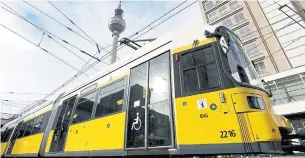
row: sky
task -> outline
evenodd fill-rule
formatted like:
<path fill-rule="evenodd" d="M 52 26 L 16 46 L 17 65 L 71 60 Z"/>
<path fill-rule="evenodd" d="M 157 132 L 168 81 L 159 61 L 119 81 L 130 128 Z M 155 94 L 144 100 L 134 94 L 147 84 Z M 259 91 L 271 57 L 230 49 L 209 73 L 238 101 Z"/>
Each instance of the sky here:
<path fill-rule="evenodd" d="M 44 95 L 49 93 L 61 85 L 76 74 L 78 71 L 70 67 L 46 52 L 11 32 L 2 26 L 4 26 L 18 33 L 36 44 L 40 43 L 40 47 L 57 56 L 76 68 L 81 69 L 90 58 L 82 53 L 77 49 L 70 46 L 58 40 L 59 42 L 81 58 L 80 59 L 37 29 L 30 24 L 1 8 L 0 9 L 0 43 L 0 101 L 1 111 L 5 113 L 15 113 L 19 112 L 21 108 L 29 105 L 30 101 L 42 99 Z M 107 46 L 111 44 L 111 33 L 108 28 L 109 19 L 114 16 L 114 9 L 118 6 L 118 1 L 50 1 L 87 34 L 102 46 Z M 120 38 L 129 36 L 138 31 L 184 1 L 122 1 L 122 8 L 124 11 L 124 18 L 126 22 L 126 29 L 120 36 Z M 97 51 L 96 46 L 49 18 L 26 3 L 22 1 L 2 1 L 7 5 L 33 23 L 83 50 L 93 56 Z M 189 7 L 141 37 L 142 38 L 156 38 L 174 29 L 202 23 L 202 19 L 198 1 Z M 36 7 L 83 36 L 87 37 L 71 23 L 50 4 L 46 1 L 26 1 L 30 4 Z M 98 70 L 92 69 L 86 72 L 87 76 L 83 75 L 79 77 L 49 99 L 55 98 L 61 92 L 72 88 L 88 80 L 89 76 L 93 76 L 106 70 L 108 65 L 101 62 L 94 67 Z M 119 59 L 127 58 L 131 56 L 134 52 L 130 47 L 125 47 L 118 52 Z M 192 3 L 192 1 L 188 1 L 156 23 L 160 22 L 186 6 Z M 21 94 L 9 94 L 6 92 L 25 93 L 35 93 L 35 95 Z M 106 55 L 102 50 L 98 57 Z M 1 7 L 8 8 L 1 3 Z M 2 100 L 15 100 L 8 102 Z M 109 58 L 104 61 L 108 63 Z"/>

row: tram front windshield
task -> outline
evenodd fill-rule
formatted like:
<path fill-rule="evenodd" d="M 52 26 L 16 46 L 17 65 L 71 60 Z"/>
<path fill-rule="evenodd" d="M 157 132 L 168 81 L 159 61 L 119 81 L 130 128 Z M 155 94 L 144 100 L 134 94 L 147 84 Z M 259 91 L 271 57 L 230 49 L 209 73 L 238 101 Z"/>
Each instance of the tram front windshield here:
<path fill-rule="evenodd" d="M 229 36 L 229 40 L 228 43 L 229 47 L 229 51 L 227 53 L 227 57 L 230 69 L 230 72 L 232 76 L 236 81 L 245 83 L 249 83 L 249 84 L 259 79 L 257 74 L 251 63 L 247 57 L 244 51 L 242 44 L 240 40 L 234 33 L 230 32 L 228 32 Z"/>

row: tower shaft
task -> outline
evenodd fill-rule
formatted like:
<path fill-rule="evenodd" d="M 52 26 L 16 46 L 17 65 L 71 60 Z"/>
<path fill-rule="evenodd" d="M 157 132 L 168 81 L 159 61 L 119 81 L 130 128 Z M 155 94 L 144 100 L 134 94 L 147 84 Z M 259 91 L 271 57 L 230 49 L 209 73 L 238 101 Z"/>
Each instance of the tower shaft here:
<path fill-rule="evenodd" d="M 112 39 L 113 37 L 112 44 L 112 51 L 110 62 L 111 64 L 115 62 L 116 62 L 117 54 L 117 49 L 119 34 L 119 32 L 115 30 L 114 32 L 113 30 Z"/>

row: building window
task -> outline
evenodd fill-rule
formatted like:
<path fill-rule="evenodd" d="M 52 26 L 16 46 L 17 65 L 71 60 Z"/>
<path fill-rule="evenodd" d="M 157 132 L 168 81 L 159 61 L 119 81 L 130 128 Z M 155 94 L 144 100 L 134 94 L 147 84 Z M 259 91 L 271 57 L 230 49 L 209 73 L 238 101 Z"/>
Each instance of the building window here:
<path fill-rule="evenodd" d="M 238 23 L 244 20 L 245 18 L 244 19 L 244 14 L 240 12 L 241 13 L 239 13 L 235 15 L 234 16 L 236 23 Z"/>
<path fill-rule="evenodd" d="M 225 19 L 223 21 L 223 25 L 227 27 L 229 27 L 233 25 L 233 24 L 230 18 Z"/>
<path fill-rule="evenodd" d="M 246 27 L 243 27 L 239 29 L 240 35 L 243 39 L 244 38 L 250 35 L 251 31 L 249 27 L 248 26 L 244 26 Z"/>
<path fill-rule="evenodd" d="M 265 108 L 263 100 L 259 97 L 253 96 L 247 96 L 248 103 L 250 108 L 255 109 L 259 109 L 264 110 Z"/>
<path fill-rule="evenodd" d="M 247 53 L 248 56 L 252 56 L 252 57 L 258 53 L 259 52 L 256 44 L 255 43 L 251 43 L 246 45 L 245 44 L 244 48 Z M 241 35 L 240 35 L 241 37 L 243 36 Z"/>
<path fill-rule="evenodd" d="M 213 6 L 213 1 L 208 1 L 204 3 L 205 9 L 206 11 L 212 8 Z"/>
<path fill-rule="evenodd" d="M 218 9 L 221 15 L 222 14 L 223 14 L 227 12 L 226 9 L 226 5 L 221 6 L 219 9 Z"/>
<path fill-rule="evenodd" d="M 266 73 L 266 69 L 265 65 L 263 61 L 261 61 L 256 63 L 255 62 L 254 66 L 258 74 L 262 74 Z"/>
<path fill-rule="evenodd" d="M 217 10 L 213 11 L 209 13 L 208 12 L 208 16 L 209 22 L 210 22 L 217 18 L 216 15 L 216 11 Z"/>
<path fill-rule="evenodd" d="M 229 5 L 231 9 L 234 9 L 238 7 L 239 5 L 238 6 L 238 1 L 234 0 L 235 1 L 230 1 Z"/>

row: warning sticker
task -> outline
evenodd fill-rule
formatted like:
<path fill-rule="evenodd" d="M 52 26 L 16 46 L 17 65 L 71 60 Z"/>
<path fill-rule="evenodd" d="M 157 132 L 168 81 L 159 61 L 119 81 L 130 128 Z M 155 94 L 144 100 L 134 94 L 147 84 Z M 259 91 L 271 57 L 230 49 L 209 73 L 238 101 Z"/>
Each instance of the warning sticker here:
<path fill-rule="evenodd" d="M 202 109 L 207 108 L 207 103 L 206 99 L 201 99 L 197 100 L 197 103 L 198 109 Z"/>

